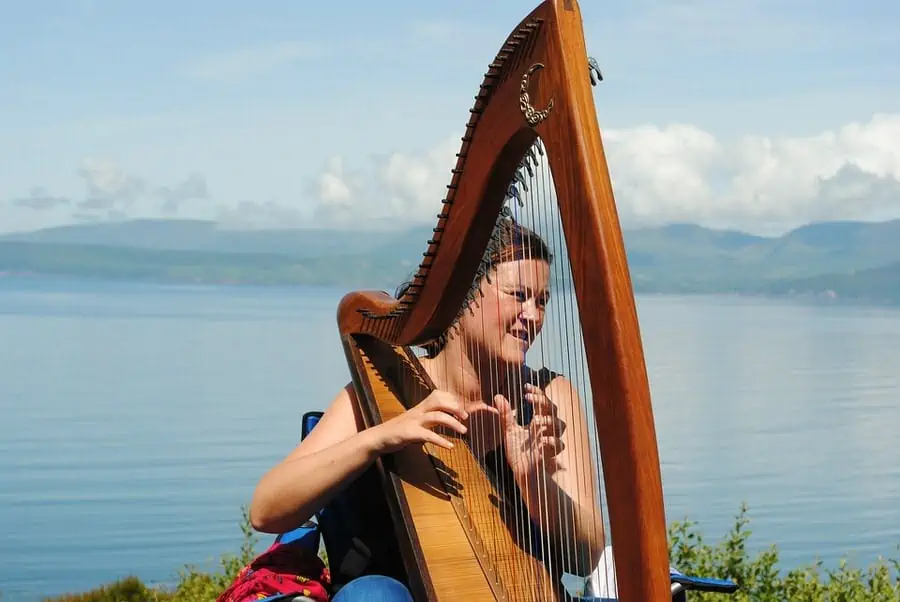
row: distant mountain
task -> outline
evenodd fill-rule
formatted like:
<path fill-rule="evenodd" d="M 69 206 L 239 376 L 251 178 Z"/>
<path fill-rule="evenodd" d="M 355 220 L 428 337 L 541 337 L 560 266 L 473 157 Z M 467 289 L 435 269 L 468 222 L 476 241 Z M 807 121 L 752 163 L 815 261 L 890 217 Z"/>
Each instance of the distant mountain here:
<path fill-rule="evenodd" d="M 826 299 L 851 300 L 869 303 L 888 304 L 900 304 L 900 261 L 884 266 L 841 274 L 825 274 L 807 278 L 778 280 L 761 287 L 761 291 L 768 294 L 815 297 Z"/>
<path fill-rule="evenodd" d="M 337 254 L 350 254 L 369 251 L 379 245 L 395 245 L 396 241 L 410 235 L 407 231 L 395 232 L 391 231 L 308 229 L 239 230 L 222 228 L 216 222 L 200 220 L 162 220 L 143 219 L 118 222 L 69 225 L 44 229 L 32 232 L 0 235 L 0 241 L 88 245 L 145 249 L 215 252 L 222 253 L 269 253 L 313 257 Z M 431 229 L 420 229 L 414 231 L 421 244 Z"/>
<path fill-rule="evenodd" d="M 430 226 L 393 231 L 361 231 L 310 229 L 241 231 L 221 229 L 214 222 L 181 220 L 138 220 L 126 222 L 69 226 L 0 237 L 0 272 L 27 272 L 117 278 L 148 278 L 170 281 L 254 283 L 263 284 L 328 284 L 391 289 L 414 271 L 432 231 Z M 714 230 L 687 223 L 625 231 L 624 238 L 636 292 L 718 293 L 722 292 L 788 294 L 792 291 L 835 289 L 838 283 L 861 292 L 869 280 L 896 277 L 895 272 L 867 272 L 900 262 L 900 220 L 884 222 L 831 222 L 806 225 L 778 237 L 763 237 L 732 230 Z"/>
<path fill-rule="evenodd" d="M 900 220 L 882 222 L 829 222 L 812 224 L 798 228 L 777 239 L 760 250 L 760 256 L 752 256 L 752 260 L 780 266 L 784 271 L 802 271 L 809 275 L 831 272 L 848 272 L 886 264 L 900 259 Z"/>
<path fill-rule="evenodd" d="M 409 267 L 399 259 L 367 254 L 330 255 L 311 257 L 257 253 L 220 253 L 216 252 L 148 249 L 88 245 L 0 240 L 0 276 L 34 274 L 69 276 L 90 278 L 182 283 L 280 285 L 320 285 L 357 287 L 390 286 L 392 290 L 406 274 Z"/>
<path fill-rule="evenodd" d="M 732 230 L 715 230 L 692 224 L 678 223 L 655 228 L 641 229 L 626 231 L 626 237 L 633 242 L 639 242 L 645 245 L 655 242 L 659 244 L 674 244 L 680 246 L 709 247 L 727 251 L 739 250 L 755 244 L 763 244 L 771 239 Z"/>
<path fill-rule="evenodd" d="M 624 233 L 632 273 L 637 290 L 654 291 L 682 290 L 714 292 L 743 289 L 756 283 L 777 279 L 810 277 L 822 274 L 845 273 L 876 267 L 900 260 L 900 220 L 884 222 L 831 222 L 811 224 L 791 231 L 779 237 L 761 237 L 734 231 L 716 231 L 693 225 L 678 225 L 632 231 Z"/>

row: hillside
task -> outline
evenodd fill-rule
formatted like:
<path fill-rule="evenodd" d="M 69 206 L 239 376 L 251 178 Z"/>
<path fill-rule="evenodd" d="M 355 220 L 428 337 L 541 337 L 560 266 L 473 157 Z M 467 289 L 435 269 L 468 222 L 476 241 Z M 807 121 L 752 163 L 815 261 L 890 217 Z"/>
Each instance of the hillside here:
<path fill-rule="evenodd" d="M 55 274 L 102 278 L 152 279 L 161 281 L 220 282 L 259 284 L 320 284 L 391 289 L 415 269 L 431 231 L 429 226 L 396 231 L 296 230 L 237 231 L 220 229 L 212 222 L 177 220 L 137 220 L 128 222 L 70 226 L 0 237 L 0 272 Z M 900 262 L 900 220 L 879 223 L 839 222 L 812 224 L 770 239 L 737 231 L 712 230 L 688 223 L 626 231 L 624 237 L 636 292 L 791 294 L 798 291 L 846 288 L 848 295 L 871 288 L 869 270 Z M 891 278 L 896 275 L 888 270 L 877 277 Z"/>
<path fill-rule="evenodd" d="M 836 222 L 812 224 L 793 230 L 779 237 L 759 237 L 736 231 L 718 231 L 685 224 L 625 232 L 626 246 L 636 289 L 648 292 L 723 292 L 755 289 L 771 280 L 804 278 L 825 274 L 841 274 L 877 267 L 900 260 L 900 220 L 884 222 Z"/>
<path fill-rule="evenodd" d="M 147 220 L 70 225 L 8 235 L 0 235 L 0 241 L 86 245 L 157 250 L 198 251 L 220 253 L 274 254 L 310 257 L 338 254 L 351 254 L 371 250 L 374 246 L 396 244 L 397 240 L 415 236 L 415 243 L 422 243 L 432 229 L 420 228 L 409 231 L 304 229 L 239 230 L 222 228 L 215 222 L 199 220 Z"/>
<path fill-rule="evenodd" d="M 158 250 L 90 245 L 42 243 L 14 241 L 0 241 L 0 274 L 38 274 L 92 278 L 181 283 L 246 284 L 267 285 L 323 285 L 360 287 L 395 284 L 411 270 L 404 262 L 367 254 L 331 255 L 320 257 L 301 257 L 286 255 L 254 253 L 213 253 L 201 251 Z"/>
<path fill-rule="evenodd" d="M 825 274 L 808 278 L 779 280 L 762 287 L 761 292 L 776 295 L 807 296 L 830 299 L 847 300 L 877 304 L 900 304 L 900 261 L 888 265 L 859 271 L 847 274 Z"/>

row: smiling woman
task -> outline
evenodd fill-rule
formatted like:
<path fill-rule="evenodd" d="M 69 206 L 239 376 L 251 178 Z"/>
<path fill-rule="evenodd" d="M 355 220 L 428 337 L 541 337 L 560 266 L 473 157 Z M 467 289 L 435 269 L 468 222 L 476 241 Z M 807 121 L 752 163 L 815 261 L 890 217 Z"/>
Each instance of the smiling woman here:
<path fill-rule="evenodd" d="M 507 359 L 521 354 L 534 339 L 542 323 L 543 311 L 549 299 L 550 266 L 553 256 L 545 241 L 533 231 L 510 220 L 500 221 L 497 234 L 499 245 L 489 253 L 484 265 L 488 276 L 484 283 L 494 285 L 481 290 L 487 295 L 484 305 L 488 310 L 482 311 L 478 317 L 482 321 L 474 328 L 475 315 L 470 313 L 461 317 L 461 327 L 472 333 L 469 338 L 486 345 L 488 337 L 498 336 L 502 339 L 494 341 L 498 348 L 504 348 L 504 340 L 507 335 L 517 338 L 525 343 L 512 341 L 513 353 Z M 447 340 L 446 333 L 437 343 L 424 346 L 430 358 L 442 350 Z M 396 297 L 401 299 L 413 284 L 411 280 L 398 287 Z M 526 309 L 525 320 L 519 320 L 517 310 L 520 304 L 533 301 Z M 495 273 L 491 279 L 490 271 Z"/>
<path fill-rule="evenodd" d="M 352 385 L 341 390 L 309 436 L 260 480 L 249 513 L 255 529 L 280 534 L 297 528 L 360 476 L 375 459 L 413 445 L 430 443 L 449 450 L 454 446 L 440 433 L 441 426 L 462 435 L 478 433 L 467 442 L 477 456 L 493 469 L 492 479 L 518 492 L 511 497 L 518 500 L 517 514 L 534 517 L 538 527 L 552 533 L 565 523 L 560 516 L 574 512 L 579 518 L 574 536 L 585 563 L 596 564 L 592 551 L 602 550 L 603 524 L 595 512 L 594 490 L 575 478 L 570 468 L 588 463 L 590 446 L 578 438 L 587 430 L 575 389 L 566 379 L 547 370 L 534 371 L 525 362 L 526 354 L 543 327 L 545 310 L 550 297 L 550 266 L 554 255 L 540 236 L 511 219 L 499 220 L 495 244 L 486 255 L 483 274 L 477 284 L 479 300 L 468 305 L 453 331 L 425 346 L 425 355 L 417 360 L 436 387 L 427 398 L 398 416 L 366 429 Z M 390 577 L 381 575 L 382 582 L 367 582 L 364 594 L 369 596 L 373 587 L 397 588 L 400 584 Z M 397 289 L 400 298 L 413 285 L 410 281 Z M 350 582 L 345 597 L 357 586 Z"/>

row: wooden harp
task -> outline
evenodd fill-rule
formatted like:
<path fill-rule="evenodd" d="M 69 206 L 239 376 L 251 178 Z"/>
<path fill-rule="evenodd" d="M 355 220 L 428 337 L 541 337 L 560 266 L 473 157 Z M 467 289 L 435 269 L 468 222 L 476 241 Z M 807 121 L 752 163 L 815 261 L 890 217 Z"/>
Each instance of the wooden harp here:
<path fill-rule="evenodd" d="M 550 272 L 553 288 L 543 329 L 527 352 L 566 377 L 577 392 L 588 432 L 571 436 L 576 445 L 590 446 L 592 463 L 567 468 L 577 479 L 596 488 L 597 512 L 603 514 L 604 540 L 594 544 L 612 546 L 615 558 L 615 588 L 622 602 L 671 600 L 666 529 L 658 452 L 642 345 L 625 251 L 593 100 L 593 76 L 585 47 L 580 9 L 576 0 L 545 0 L 510 33 L 484 76 L 468 121 L 446 195 L 419 268 L 401 296 L 379 291 L 357 291 L 344 296 L 338 310 L 339 328 L 362 415 L 369 427 L 390 419 L 419 403 L 436 386 L 420 362 L 422 347 L 459 337 L 459 320 L 485 300 L 484 286 L 503 287 L 497 280 L 485 285 L 485 260 L 498 247 L 498 233 L 513 223 L 537 232 L 556 251 Z M 579 518 L 556 509 L 560 528 L 548 536 L 534 529 L 534 516 L 523 517 L 513 495 L 474 449 L 474 430 L 462 436 L 444 428 L 440 433 L 455 444 L 452 450 L 429 444 L 409 448 L 378 460 L 399 546 L 414 596 L 420 600 L 494 600 L 547 602 L 572 598 L 564 585 L 565 574 L 586 578 L 594 569 L 565 533 L 577 531 Z M 491 302 L 514 291 L 494 292 Z"/>

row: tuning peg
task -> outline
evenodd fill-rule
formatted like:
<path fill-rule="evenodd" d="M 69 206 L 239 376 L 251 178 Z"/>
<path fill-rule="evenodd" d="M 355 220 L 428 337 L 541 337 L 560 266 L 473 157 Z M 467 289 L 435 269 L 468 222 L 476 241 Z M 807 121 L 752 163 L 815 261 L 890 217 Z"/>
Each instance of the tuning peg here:
<path fill-rule="evenodd" d="M 592 85 L 596 86 L 598 82 L 603 81 L 603 77 L 597 62 L 593 57 L 589 57 L 588 60 L 589 69 L 589 73 Z"/>
<path fill-rule="evenodd" d="M 527 192 L 529 190 L 525 179 L 520 170 L 517 169 L 514 174 L 514 179 L 521 184 L 523 190 Z"/>

